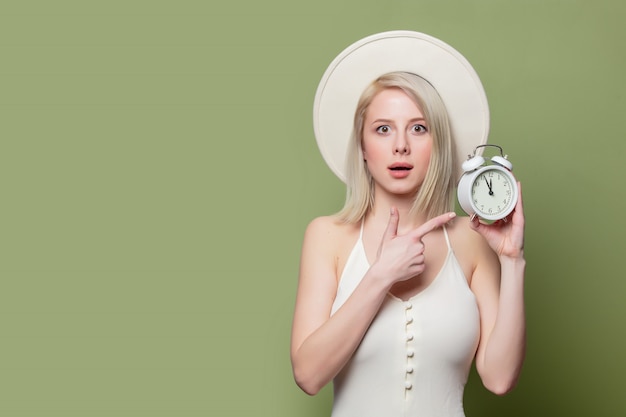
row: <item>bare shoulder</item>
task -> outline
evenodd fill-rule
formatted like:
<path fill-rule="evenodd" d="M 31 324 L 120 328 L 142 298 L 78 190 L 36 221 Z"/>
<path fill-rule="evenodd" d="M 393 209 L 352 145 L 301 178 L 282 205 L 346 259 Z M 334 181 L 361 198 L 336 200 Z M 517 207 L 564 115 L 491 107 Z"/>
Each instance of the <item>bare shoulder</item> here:
<path fill-rule="evenodd" d="M 459 246 L 458 250 L 465 250 L 474 248 L 477 246 L 486 246 L 486 243 L 483 238 L 470 227 L 470 221 L 468 216 L 458 216 L 451 222 L 446 225 L 446 226 L 454 245 Z"/>
<path fill-rule="evenodd" d="M 465 216 L 459 216 L 452 222 L 446 226 L 450 236 L 451 244 L 455 254 L 467 277 L 471 277 L 474 271 L 478 265 L 484 262 L 492 263 L 498 259 L 482 236 L 471 228 L 469 217 Z"/>
<path fill-rule="evenodd" d="M 336 271 L 342 269 L 347 253 L 358 237 L 359 227 L 358 225 L 346 223 L 341 221 L 336 217 L 331 215 L 318 217 L 312 220 L 305 231 L 303 252 L 315 252 L 314 257 L 320 261 L 323 259 L 333 262 Z"/>
<path fill-rule="evenodd" d="M 331 215 L 326 216 L 322 216 L 314 218 L 308 225 L 307 230 L 307 234 L 310 233 L 316 234 L 320 233 L 325 234 L 331 234 L 336 232 L 342 225 L 336 217 Z"/>
<path fill-rule="evenodd" d="M 320 240 L 327 243 L 336 242 L 344 237 L 355 227 L 353 225 L 342 222 L 334 216 L 321 216 L 312 220 L 307 227 L 305 234 L 305 240 L 313 240 L 315 241 Z"/>

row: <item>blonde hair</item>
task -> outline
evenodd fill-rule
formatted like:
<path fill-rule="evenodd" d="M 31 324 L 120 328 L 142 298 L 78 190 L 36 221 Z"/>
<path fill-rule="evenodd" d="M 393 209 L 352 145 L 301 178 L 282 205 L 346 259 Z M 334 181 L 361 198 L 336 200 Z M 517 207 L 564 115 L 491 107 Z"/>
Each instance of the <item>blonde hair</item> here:
<path fill-rule="evenodd" d="M 414 74 L 405 72 L 393 72 L 381 76 L 369 85 L 361 95 L 355 113 L 353 131 L 347 154 L 347 167 L 346 180 L 347 188 L 345 205 L 337 215 L 339 219 L 347 223 L 359 223 L 374 206 L 374 181 L 363 159 L 362 144 L 364 119 L 369 106 L 376 95 L 383 90 L 395 88 L 400 89 L 410 97 L 420 109 L 428 122 L 433 140 L 433 145 L 429 164 L 425 178 L 416 196 L 411 210 L 411 214 L 424 213 L 429 218 L 453 210 L 454 175 L 455 149 L 447 111 L 438 93 L 428 81 Z"/>

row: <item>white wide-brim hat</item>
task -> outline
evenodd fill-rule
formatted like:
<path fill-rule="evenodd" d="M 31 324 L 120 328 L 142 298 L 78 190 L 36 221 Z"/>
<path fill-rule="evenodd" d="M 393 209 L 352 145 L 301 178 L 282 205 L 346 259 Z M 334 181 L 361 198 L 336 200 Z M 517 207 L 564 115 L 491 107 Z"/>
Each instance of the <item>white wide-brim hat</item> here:
<path fill-rule="evenodd" d="M 456 50 L 442 41 L 426 34 L 412 31 L 390 31 L 372 35 L 355 42 L 340 53 L 330 64 L 319 83 L 314 102 L 314 129 L 316 140 L 322 156 L 335 175 L 345 182 L 347 169 L 346 155 L 353 128 L 354 115 L 358 101 L 362 93 L 374 80 L 386 73 L 400 71 L 416 74 L 429 82 L 438 92 L 447 110 L 455 143 L 458 163 L 455 168 L 459 173 L 462 162 L 475 150 L 476 146 L 486 143 L 489 129 L 489 110 L 485 91 L 477 74 L 468 61 Z"/>

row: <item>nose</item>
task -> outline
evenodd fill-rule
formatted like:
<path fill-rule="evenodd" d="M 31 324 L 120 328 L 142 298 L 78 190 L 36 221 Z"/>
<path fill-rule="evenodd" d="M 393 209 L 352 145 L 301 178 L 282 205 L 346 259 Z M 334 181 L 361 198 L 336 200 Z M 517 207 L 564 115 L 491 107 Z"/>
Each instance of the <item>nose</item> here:
<path fill-rule="evenodd" d="M 394 153 L 403 155 L 405 154 L 409 154 L 409 150 L 408 141 L 404 134 L 401 134 L 397 135 L 396 140 L 394 144 Z"/>

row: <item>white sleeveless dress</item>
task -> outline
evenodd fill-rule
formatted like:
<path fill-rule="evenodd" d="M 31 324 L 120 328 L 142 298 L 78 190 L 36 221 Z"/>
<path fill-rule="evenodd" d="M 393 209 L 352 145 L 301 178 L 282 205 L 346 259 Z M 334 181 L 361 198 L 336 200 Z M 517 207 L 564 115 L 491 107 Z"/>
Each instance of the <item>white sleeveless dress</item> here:
<path fill-rule="evenodd" d="M 464 417 L 463 400 L 464 389 L 479 340 L 479 313 L 475 298 L 451 247 L 447 232 L 444 228 L 448 252 L 442 267 L 435 279 L 428 287 L 405 302 L 389 293 L 354 355 L 333 381 L 334 393 L 332 417 Z M 336 312 L 351 294 L 369 268 L 362 240 L 362 226 L 361 233 L 348 259 L 340 280 L 332 311 Z"/>

